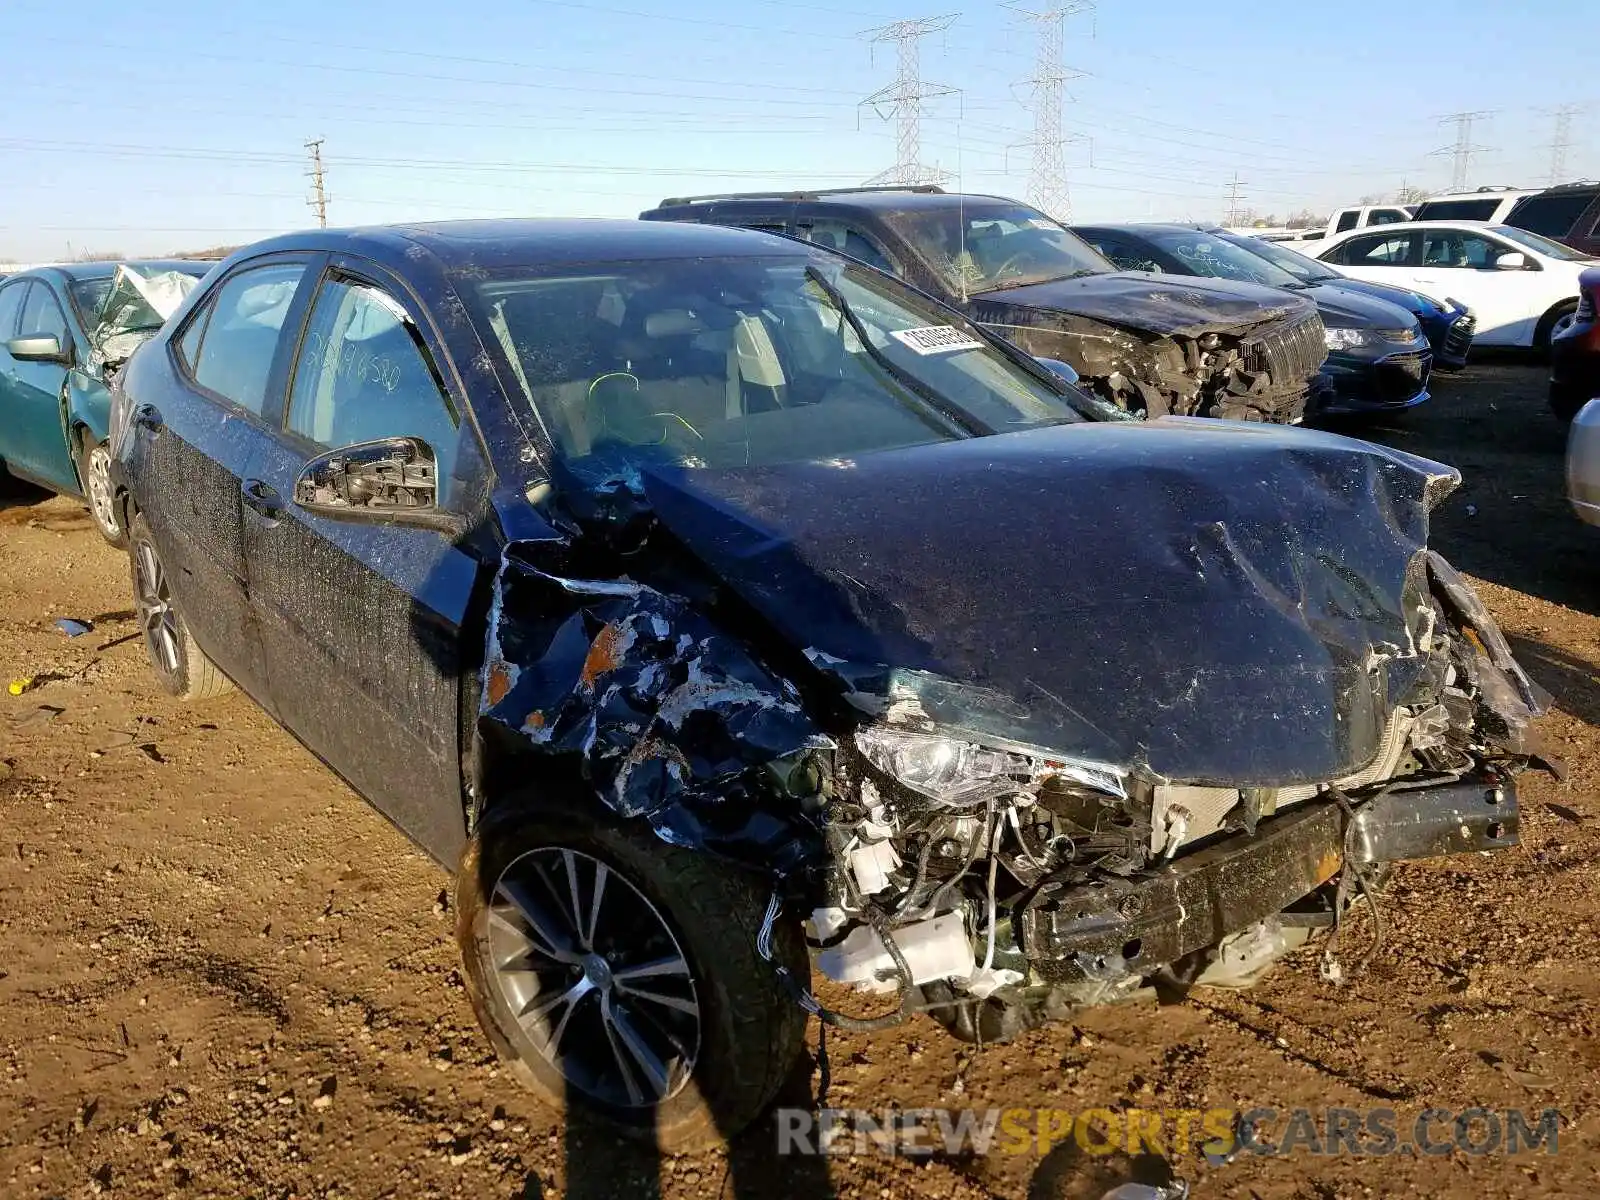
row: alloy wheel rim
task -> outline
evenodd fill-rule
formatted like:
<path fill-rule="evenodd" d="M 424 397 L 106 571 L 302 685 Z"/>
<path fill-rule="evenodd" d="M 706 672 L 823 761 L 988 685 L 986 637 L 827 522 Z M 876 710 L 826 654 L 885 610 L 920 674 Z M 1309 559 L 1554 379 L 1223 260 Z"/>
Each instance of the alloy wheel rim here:
<path fill-rule="evenodd" d="M 115 514 L 109 471 L 110 455 L 108 449 L 102 444 L 94 447 L 89 454 L 86 485 L 91 508 L 102 529 L 114 535 L 120 532 L 120 525 Z"/>
<path fill-rule="evenodd" d="M 650 1109 L 675 1097 L 690 1081 L 701 1047 L 701 1013 L 693 973 L 675 934 L 663 915 L 628 880 L 596 858 L 570 848 L 542 847 L 523 853 L 501 872 L 485 915 L 489 972 L 517 1026 L 536 1052 L 570 1084 L 601 1102 L 623 1109 Z"/>
<path fill-rule="evenodd" d="M 177 612 L 173 608 L 163 568 L 154 548 L 147 540 L 136 544 L 134 556 L 136 607 L 148 655 L 157 669 L 170 676 L 178 674 L 181 663 Z"/>
<path fill-rule="evenodd" d="M 1576 312 L 1568 312 L 1558 317 L 1552 328 L 1551 334 L 1552 338 L 1558 337 L 1576 323 Z"/>

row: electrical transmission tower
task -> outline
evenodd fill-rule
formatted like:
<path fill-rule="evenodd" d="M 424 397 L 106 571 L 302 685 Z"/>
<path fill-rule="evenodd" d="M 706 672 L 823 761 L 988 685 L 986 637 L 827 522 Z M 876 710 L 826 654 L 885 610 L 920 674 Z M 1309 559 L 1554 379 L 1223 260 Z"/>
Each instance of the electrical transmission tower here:
<path fill-rule="evenodd" d="M 1574 117 L 1581 112 L 1583 106 L 1576 104 L 1565 104 L 1553 110 L 1554 124 L 1552 139 L 1549 145 L 1550 161 L 1548 181 L 1552 187 L 1566 181 L 1568 154 L 1573 144 L 1572 126 Z"/>
<path fill-rule="evenodd" d="M 1246 225 L 1251 218 L 1250 211 L 1242 206 L 1244 195 L 1242 190 L 1246 185 L 1235 172 L 1230 183 L 1228 191 L 1228 207 L 1224 222 L 1227 227 Z"/>
<path fill-rule="evenodd" d="M 861 35 L 871 43 L 892 42 L 896 45 L 897 69 L 895 82 L 863 100 L 862 105 L 871 107 L 884 120 L 894 117 L 897 128 L 897 153 L 895 166 L 866 181 L 870 184 L 909 185 L 940 182 L 947 174 L 921 162 L 921 120 L 928 100 L 953 94 L 959 89 L 923 81 L 920 71 L 920 40 L 926 36 L 947 29 L 959 15 L 953 13 L 942 16 L 899 21 L 867 31 Z"/>
<path fill-rule="evenodd" d="M 325 170 L 321 155 L 323 139 L 319 138 L 305 142 L 305 147 L 311 154 L 311 167 L 307 174 L 312 180 L 312 193 L 306 201 L 316 214 L 320 228 L 327 228 L 327 196 L 325 188 Z"/>
<path fill-rule="evenodd" d="M 1034 125 L 1032 138 L 1017 145 L 1031 148 L 1033 158 L 1027 196 L 1034 206 L 1063 222 L 1069 218 L 1070 198 L 1066 174 L 1064 147 L 1068 140 L 1082 140 L 1080 136 L 1065 138 L 1062 131 L 1062 113 L 1066 82 L 1082 74 L 1063 67 L 1064 30 L 1066 19 L 1094 7 L 1087 0 L 1056 5 L 1042 10 L 1031 10 L 1012 5 L 1006 6 L 1037 27 L 1038 37 L 1034 77 L 1021 82 L 1031 89 Z"/>
<path fill-rule="evenodd" d="M 1488 119 L 1493 114 L 1489 111 L 1452 113 L 1440 118 L 1440 124 L 1454 124 L 1456 128 L 1456 139 L 1453 145 L 1436 150 L 1434 154 L 1449 154 L 1452 158 L 1452 175 L 1451 190 L 1458 192 L 1466 190 L 1469 185 L 1473 157 L 1486 151 L 1487 147 L 1474 144 L 1472 137 L 1474 123 Z"/>

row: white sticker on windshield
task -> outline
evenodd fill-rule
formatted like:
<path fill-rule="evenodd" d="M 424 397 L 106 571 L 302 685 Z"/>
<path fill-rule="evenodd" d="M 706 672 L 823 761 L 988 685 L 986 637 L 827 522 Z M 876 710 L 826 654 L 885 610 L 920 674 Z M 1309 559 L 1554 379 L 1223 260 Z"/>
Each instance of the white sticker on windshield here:
<path fill-rule="evenodd" d="M 891 336 L 920 355 L 942 354 L 982 348 L 984 343 L 956 327 L 934 326 L 889 331 Z"/>

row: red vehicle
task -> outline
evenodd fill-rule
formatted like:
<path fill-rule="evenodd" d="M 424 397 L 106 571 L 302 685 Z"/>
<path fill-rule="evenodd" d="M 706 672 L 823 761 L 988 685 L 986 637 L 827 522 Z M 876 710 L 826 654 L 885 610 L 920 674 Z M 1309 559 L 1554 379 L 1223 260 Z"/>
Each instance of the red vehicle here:
<path fill-rule="evenodd" d="M 1570 422 L 1589 400 L 1600 396 L 1600 265 L 1584 271 L 1579 278 L 1580 300 L 1572 324 L 1552 340 L 1549 403 L 1554 414 L 1563 422 Z"/>

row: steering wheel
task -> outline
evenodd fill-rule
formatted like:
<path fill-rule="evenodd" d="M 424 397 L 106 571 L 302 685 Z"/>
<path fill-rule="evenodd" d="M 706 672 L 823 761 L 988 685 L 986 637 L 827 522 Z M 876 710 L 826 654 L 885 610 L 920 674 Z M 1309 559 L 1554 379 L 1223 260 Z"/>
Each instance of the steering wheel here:
<path fill-rule="evenodd" d="M 695 426 L 679 414 L 671 411 L 651 411 L 641 394 L 638 378 L 629 372 L 608 372 L 595 377 L 590 383 L 587 392 L 589 410 L 597 417 L 603 435 L 625 444 L 639 446 L 666 445 L 674 441 L 673 434 L 685 429 L 697 439 L 703 441 L 703 436 Z"/>
<path fill-rule="evenodd" d="M 997 281 L 1003 280 L 1013 268 L 1018 268 L 1020 262 L 1024 255 L 1019 253 L 1010 257 L 993 272 L 990 277 Z M 1026 273 L 1019 268 L 1015 273 L 1021 275 Z"/>

